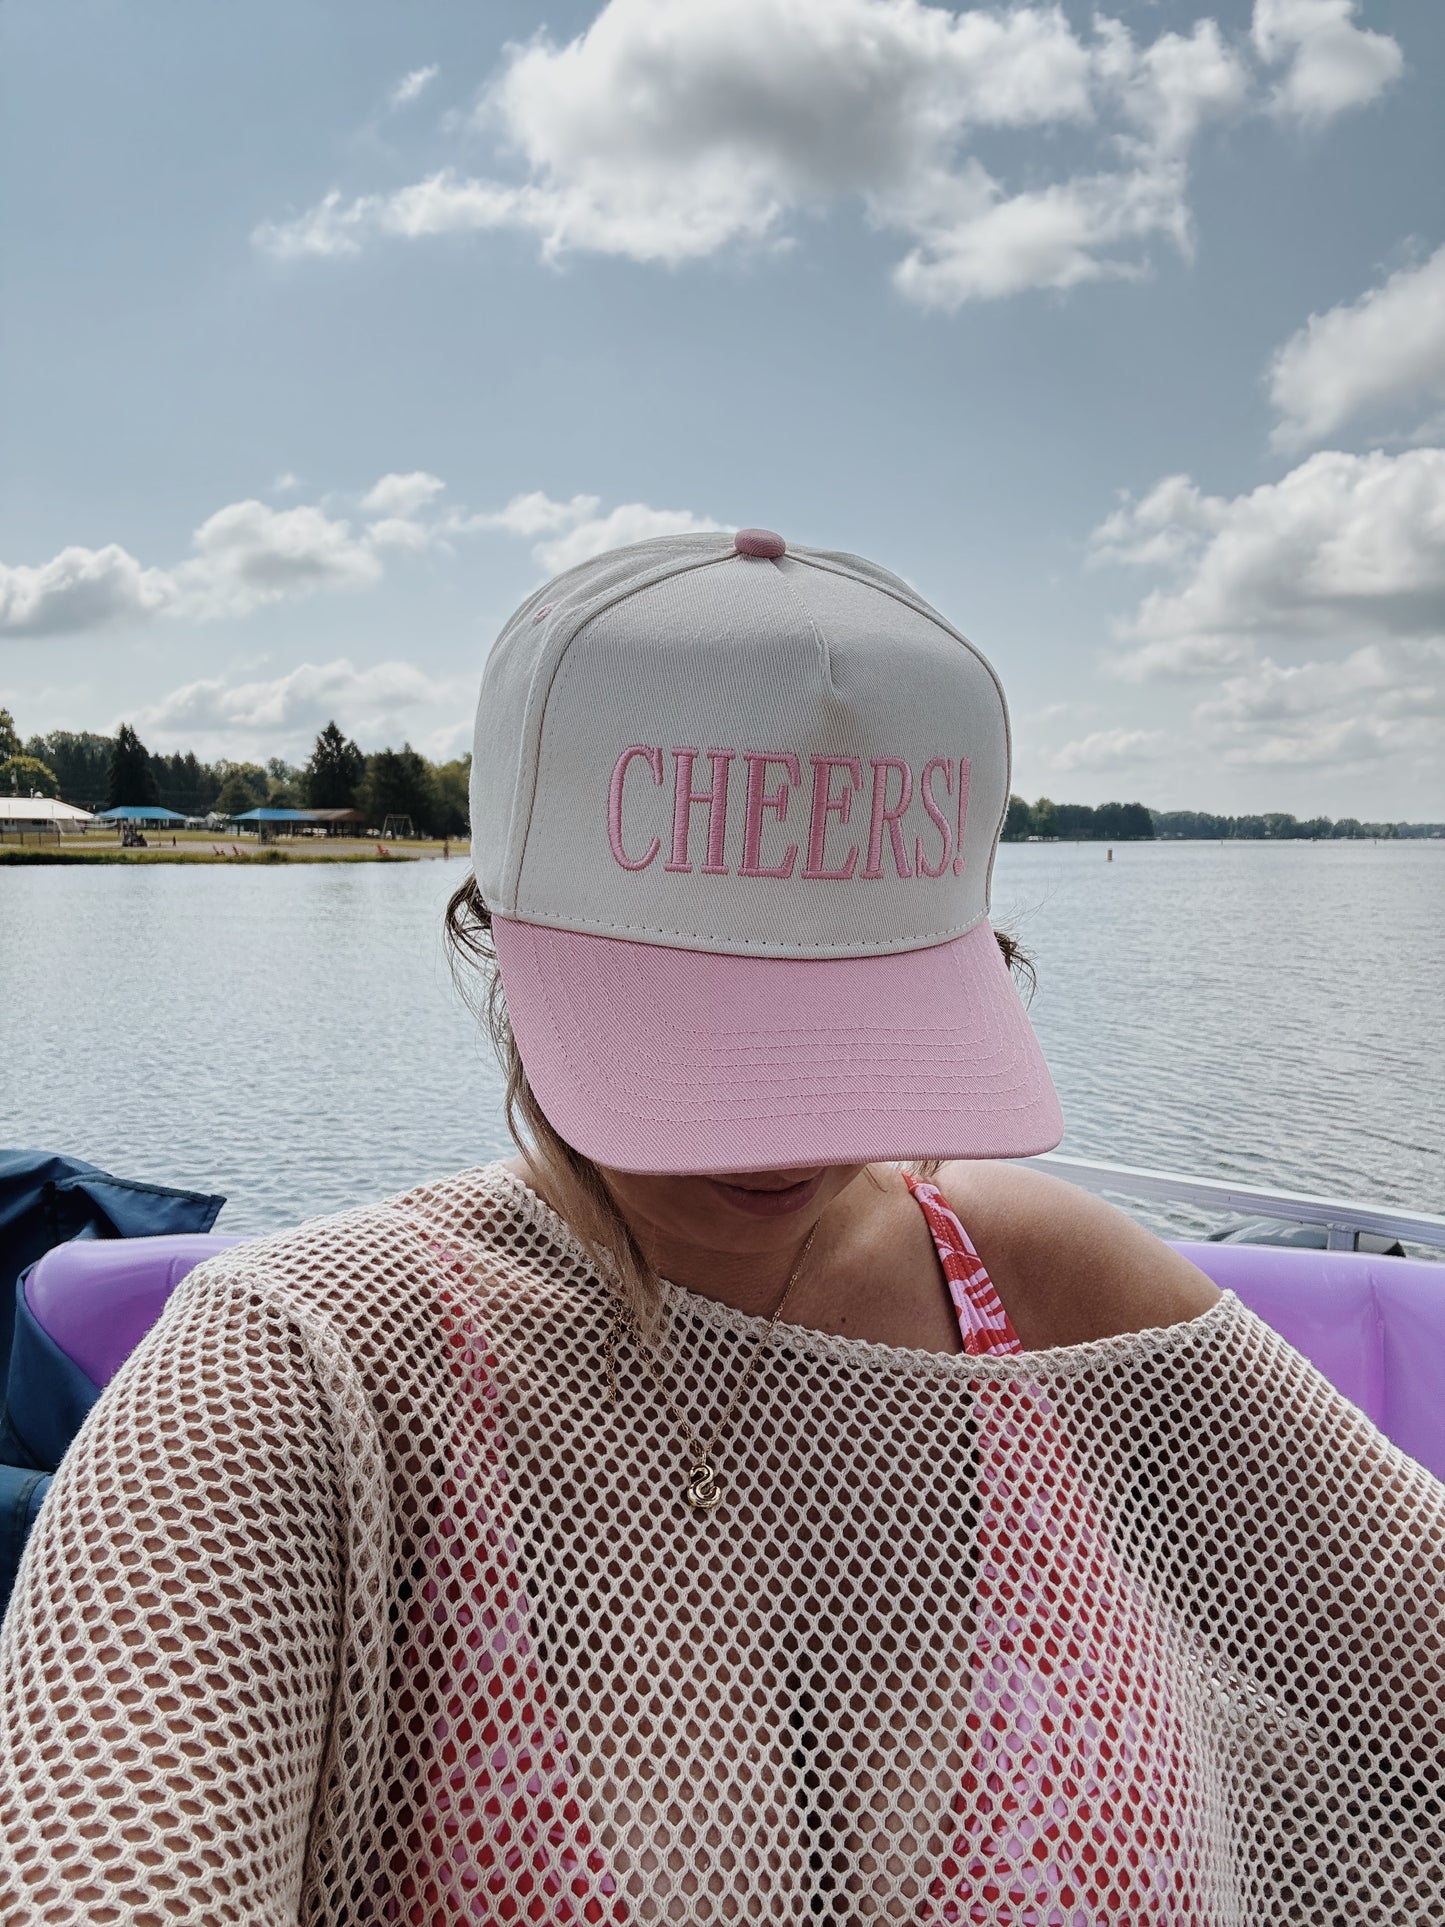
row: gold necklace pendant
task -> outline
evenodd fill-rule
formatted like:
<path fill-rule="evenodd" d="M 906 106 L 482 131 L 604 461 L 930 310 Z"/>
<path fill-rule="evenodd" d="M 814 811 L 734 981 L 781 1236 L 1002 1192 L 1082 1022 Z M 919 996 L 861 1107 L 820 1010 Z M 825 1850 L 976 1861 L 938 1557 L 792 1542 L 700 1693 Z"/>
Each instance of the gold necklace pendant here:
<path fill-rule="evenodd" d="M 693 1465 L 688 1478 L 685 1495 L 689 1505 L 696 1511 L 711 1511 L 721 1502 L 722 1491 L 712 1467 L 705 1459 Z"/>

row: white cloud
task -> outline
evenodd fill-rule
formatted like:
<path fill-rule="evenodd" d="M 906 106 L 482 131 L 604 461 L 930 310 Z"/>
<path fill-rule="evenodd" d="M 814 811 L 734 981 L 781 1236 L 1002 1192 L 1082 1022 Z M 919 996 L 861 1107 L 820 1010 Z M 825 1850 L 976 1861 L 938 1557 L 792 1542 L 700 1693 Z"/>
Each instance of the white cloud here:
<path fill-rule="evenodd" d="M 1250 659 L 1259 644 L 1328 637 L 1360 642 L 1389 636 L 1430 638 L 1445 635 L 1445 448 L 1420 448 L 1397 454 L 1319 451 L 1280 480 L 1231 499 L 1207 496 L 1186 477 L 1170 477 L 1138 503 L 1122 506 L 1093 533 L 1101 558 L 1172 572 L 1176 584 L 1149 592 L 1121 633 L 1135 646 L 1116 665 L 1134 680 L 1158 674 L 1201 674 Z"/>
<path fill-rule="evenodd" d="M 409 662 L 387 661 L 359 668 L 345 657 L 320 664 L 305 663 L 273 679 L 236 682 L 209 678 L 187 684 L 135 716 L 136 723 L 155 743 L 176 742 L 205 754 L 272 754 L 308 747 L 311 737 L 331 718 L 365 745 L 404 735 L 408 721 L 424 719 L 426 711 L 465 701 L 468 693 L 451 680 L 433 678 Z"/>
<path fill-rule="evenodd" d="M 565 501 L 555 500 L 540 491 L 516 495 L 500 510 L 457 516 L 445 524 L 449 531 L 463 533 L 495 531 L 523 538 L 544 537 L 535 543 L 531 553 L 548 575 L 557 574 L 609 549 L 661 536 L 722 528 L 728 526 L 685 509 L 660 509 L 641 502 L 623 504 L 600 514 L 600 497 L 580 493 Z"/>
<path fill-rule="evenodd" d="M 532 553 L 549 574 L 558 574 L 606 550 L 663 536 L 716 529 L 720 526 L 715 520 L 684 510 L 655 509 L 643 503 L 628 503 L 614 509 L 605 515 L 590 517 L 553 539 L 537 544 Z"/>
<path fill-rule="evenodd" d="M 362 496 L 360 505 L 364 514 L 413 518 L 419 510 L 429 506 L 446 486 L 441 479 L 425 471 L 412 471 L 405 473 L 390 473 L 382 477 Z"/>
<path fill-rule="evenodd" d="M 293 471 L 283 470 L 273 480 L 270 486 L 270 492 L 274 494 L 286 494 L 293 493 L 299 489 L 301 485 L 300 479 Z"/>
<path fill-rule="evenodd" d="M 418 553 L 443 544 L 435 527 L 411 518 L 396 516 L 380 518 L 368 524 L 365 532 L 367 543 L 373 551 L 392 551 Z"/>
<path fill-rule="evenodd" d="M 381 565 L 365 539 L 353 536 L 349 524 L 307 504 L 279 511 L 253 499 L 218 510 L 197 529 L 193 541 L 196 557 L 173 572 L 186 613 L 204 616 L 242 615 L 264 604 L 317 589 L 366 586 L 380 577 Z"/>
<path fill-rule="evenodd" d="M 1231 498 L 1206 496 L 1186 475 L 1167 478 L 1140 501 L 1119 507 L 1093 534 L 1096 556 L 1173 579 L 1148 593 L 1120 632 L 1130 646 L 1112 665 L 1128 680 L 1200 677 L 1209 687 L 1193 711 L 1201 739 L 1227 765 L 1278 770 L 1312 767 L 1359 771 L 1393 757 L 1402 771 L 1438 772 L 1445 727 L 1445 449 L 1421 448 L 1397 454 L 1318 452 L 1277 482 Z"/>
<path fill-rule="evenodd" d="M 1343 304 L 1314 316 L 1275 353 L 1269 372 L 1270 397 L 1281 418 L 1272 438 L 1278 447 L 1295 447 L 1325 438 L 1358 414 L 1373 416 L 1408 402 L 1445 400 L 1445 246 L 1441 246 L 1425 263 L 1400 270 L 1352 304 Z"/>
<path fill-rule="evenodd" d="M 194 533 L 190 558 L 168 568 L 142 566 L 127 550 L 113 543 L 98 551 L 71 545 L 40 567 L 0 564 L 0 633 L 16 636 L 80 632 L 165 615 L 204 619 L 243 615 L 269 603 L 318 590 L 366 587 L 382 574 L 371 533 L 353 534 L 350 524 L 307 504 L 280 510 L 252 498 L 226 506 L 205 520 Z"/>
<path fill-rule="evenodd" d="M 427 89 L 436 78 L 440 70 L 436 64 L 430 64 L 410 71 L 399 80 L 390 91 L 387 101 L 388 110 L 394 112 L 413 104 Z"/>
<path fill-rule="evenodd" d="M 165 614 L 202 620 L 242 616 L 271 603 L 316 591 L 366 588 L 382 578 L 386 558 L 425 552 L 452 554 L 452 538 L 495 533 L 533 542 L 532 556 L 547 573 L 557 573 L 604 550 L 657 536 L 725 526 L 684 509 L 657 508 L 635 501 L 603 511 L 600 498 L 588 493 L 557 501 L 540 491 L 515 495 L 499 510 L 434 512 L 445 483 L 425 471 L 386 474 L 359 498 L 366 521 L 360 528 L 314 504 L 278 509 L 253 499 L 229 505 L 207 518 L 194 533 L 190 558 L 170 568 L 145 568 L 118 544 L 97 550 L 71 546 L 40 567 L 0 564 L 0 633 L 18 636 L 71 633 Z"/>
<path fill-rule="evenodd" d="M 1133 769 L 1143 763 L 1156 761 L 1172 753 L 1176 740 L 1167 732 L 1159 730 L 1113 728 L 1096 731 L 1061 746 L 1048 760 L 1056 770 L 1066 773 L 1077 771 L 1104 772 Z"/>
<path fill-rule="evenodd" d="M 1436 768 L 1445 726 L 1445 641 L 1394 639 L 1357 648 L 1341 659 L 1282 665 L 1268 657 L 1223 681 L 1216 694 L 1198 705 L 1195 715 L 1221 745 L 1224 762 L 1237 766 L 1299 767 L 1316 765 L 1359 767 L 1391 757 Z"/>
<path fill-rule="evenodd" d="M 149 617 L 175 604 L 177 591 L 174 581 L 165 571 L 144 568 L 123 548 L 113 543 L 99 550 L 70 545 L 39 567 L 0 565 L 0 632 L 16 636 L 39 636 L 100 627 L 127 620 Z"/>
<path fill-rule="evenodd" d="M 896 282 L 908 298 L 934 308 L 1145 271 L 1150 240 L 1189 245 L 1186 155 L 1207 121 L 1249 109 L 1255 82 L 1245 50 L 1230 45 L 1212 18 L 1139 45 L 1120 22 L 1101 18 L 1084 34 L 1053 4 L 954 10 L 909 0 L 608 0 L 586 31 L 561 45 L 542 34 L 511 51 L 485 91 L 475 130 L 491 135 L 519 178 L 474 178 L 449 167 L 394 191 L 347 197 L 335 188 L 302 215 L 258 227 L 255 242 L 279 258 L 352 255 L 373 239 L 510 228 L 535 234 L 549 259 L 579 249 L 674 265 L 727 248 L 784 245 L 791 221 L 852 199 L 874 226 L 903 240 Z M 1258 0 L 1254 41 L 1259 59 L 1285 68 L 1276 91 L 1306 117 L 1320 118 L 1375 96 L 1400 59 L 1394 42 L 1351 25 L 1349 0 Z M 1083 162 L 1051 179 L 1008 184 L 969 149 L 981 132 L 1066 129 Z"/>
<path fill-rule="evenodd" d="M 548 534 L 570 527 L 593 515 L 600 505 L 600 498 L 592 495 L 576 495 L 565 502 L 553 500 L 540 490 L 514 496 L 500 511 L 479 513 L 456 525 L 465 529 L 496 530 L 524 537 Z"/>
<path fill-rule="evenodd" d="M 1403 55 L 1392 37 L 1356 27 L 1357 0 L 1255 0 L 1251 38 L 1262 61 L 1285 68 L 1271 95 L 1275 111 L 1308 124 L 1321 124 L 1342 111 L 1367 105 L 1377 99 L 1403 72 Z"/>

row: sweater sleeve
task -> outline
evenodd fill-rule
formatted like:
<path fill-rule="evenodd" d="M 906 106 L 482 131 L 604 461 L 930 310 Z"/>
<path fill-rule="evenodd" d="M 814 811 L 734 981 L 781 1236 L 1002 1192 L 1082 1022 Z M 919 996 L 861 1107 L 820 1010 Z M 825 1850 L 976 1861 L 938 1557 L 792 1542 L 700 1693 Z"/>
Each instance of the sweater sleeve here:
<path fill-rule="evenodd" d="M 297 1920 L 312 1810 L 324 1770 L 345 1599 L 345 1504 L 333 1407 L 303 1333 L 221 1259 L 194 1273 L 91 1413 L 61 1466 L 27 1550 L 0 1644 L 0 1919 L 59 1927 L 149 1927 L 181 1922 L 278 1927 Z"/>

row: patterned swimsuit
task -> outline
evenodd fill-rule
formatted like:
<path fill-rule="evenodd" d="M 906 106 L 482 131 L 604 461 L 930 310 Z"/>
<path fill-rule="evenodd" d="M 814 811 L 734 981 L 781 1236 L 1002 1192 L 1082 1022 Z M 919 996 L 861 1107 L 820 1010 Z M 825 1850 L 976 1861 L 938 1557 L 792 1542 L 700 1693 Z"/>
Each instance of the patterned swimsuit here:
<path fill-rule="evenodd" d="M 904 1181 L 923 1212 L 947 1281 L 950 1298 L 957 1316 L 965 1353 L 972 1356 L 992 1356 L 1016 1353 L 1023 1348 L 983 1264 L 960 1221 L 936 1187 L 903 1172 Z"/>
<path fill-rule="evenodd" d="M 1175 1854 L 1141 1855 L 1136 1846 L 1141 1814 L 1183 1806 L 1187 1773 L 1168 1711 L 1135 1682 L 1127 1587 L 1090 1523 L 1091 1505 L 1047 1399 L 986 1381 L 976 1389 L 974 1447 L 979 1504 L 973 1704 L 964 1724 L 972 1754 L 950 1804 L 955 1832 L 914 1915 L 920 1927 L 1133 1927 L 1145 1921 L 1199 1927 L 1196 1913 L 1178 1909 L 1172 1892 Z M 544 1698 L 536 1656 L 528 1650 L 529 1725 L 496 1749 L 496 1780 L 483 1814 L 463 1788 L 462 1759 L 451 1736 L 488 1711 L 454 1696 L 438 1724 L 429 1823 L 412 1845 L 411 1874 L 386 1918 L 413 1927 L 474 1927 L 512 1916 L 491 1911 L 506 1870 L 532 1867 L 537 1889 L 528 1918 L 551 1927 L 626 1926 L 632 1915 L 578 1807 L 567 1741 Z M 934 1185 L 902 1173 L 931 1233 L 968 1357 L 991 1358 L 1020 1353 L 1022 1344 L 962 1223 Z M 1048 1601 L 1082 1547 L 1089 1583 L 1082 1616 L 1110 1629 L 1107 1659 L 1086 1637 L 1061 1643 L 1046 1629 Z M 508 1589 L 500 1569 L 486 1572 L 478 1593 L 479 1624 L 496 1624 L 495 1598 Z M 499 1550 L 504 1541 L 464 1515 L 438 1528 Z M 537 1833 L 525 1793 L 555 1801 L 555 1840 Z M 518 1682 L 493 1674 L 488 1689 L 515 1723 Z M 1024 1534 L 1037 1546 L 1021 1583 L 1009 1551 Z M 438 1601 L 428 1586 L 408 1616 L 419 1634 Z M 529 1610 L 518 1589 L 507 1622 L 520 1632 Z M 496 1824 L 513 1807 L 520 1825 Z M 1074 1516 L 1061 1536 L 1058 1513 Z M 487 1719 L 494 1742 L 503 1728 Z"/>

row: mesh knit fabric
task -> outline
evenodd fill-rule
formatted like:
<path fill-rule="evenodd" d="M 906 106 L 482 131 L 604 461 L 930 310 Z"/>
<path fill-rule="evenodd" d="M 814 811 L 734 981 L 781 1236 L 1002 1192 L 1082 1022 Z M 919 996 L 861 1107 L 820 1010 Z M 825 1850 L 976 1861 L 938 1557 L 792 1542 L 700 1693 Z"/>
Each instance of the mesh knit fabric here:
<path fill-rule="evenodd" d="M 981 1358 L 913 1353 L 781 1326 L 718 1457 L 724 1504 L 700 1517 L 681 1502 L 687 1453 L 630 1345 L 619 1350 L 617 1407 L 606 1397 L 606 1292 L 560 1220 L 499 1166 L 231 1252 L 194 1273 L 88 1420 L 42 1512 L 0 1645 L 0 1918 L 7 1923 L 326 1923 L 959 1922 L 1011 1927 L 1370 1922 L 1415 1927 L 1445 1919 L 1445 1493 L 1231 1296 L 1190 1323 L 1056 1351 Z M 718 1411 L 762 1326 L 671 1286 L 661 1360 L 688 1411 Z"/>

